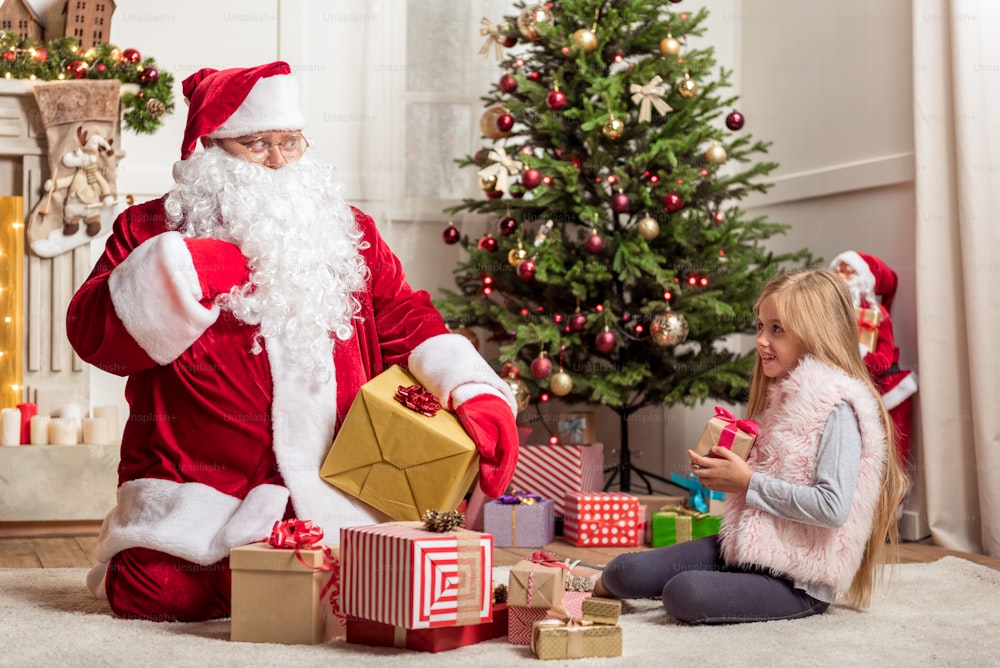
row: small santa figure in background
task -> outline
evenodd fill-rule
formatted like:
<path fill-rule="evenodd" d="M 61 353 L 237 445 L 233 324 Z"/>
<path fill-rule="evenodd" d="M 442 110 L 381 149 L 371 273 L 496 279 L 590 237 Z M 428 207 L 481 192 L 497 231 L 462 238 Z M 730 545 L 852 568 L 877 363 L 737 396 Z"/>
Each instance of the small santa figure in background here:
<path fill-rule="evenodd" d="M 885 262 L 874 256 L 853 251 L 845 251 L 834 258 L 830 267 L 846 281 L 856 307 L 867 309 L 878 309 L 881 313 L 875 348 L 871 351 L 863 344 L 859 343 L 862 355 L 873 381 L 881 393 L 883 402 L 893 421 L 896 433 L 895 438 L 897 450 L 904 468 L 908 465 L 910 448 L 912 396 L 917 390 L 916 373 L 899 367 L 899 348 L 895 344 L 890 312 L 897 285 L 897 275 Z"/>

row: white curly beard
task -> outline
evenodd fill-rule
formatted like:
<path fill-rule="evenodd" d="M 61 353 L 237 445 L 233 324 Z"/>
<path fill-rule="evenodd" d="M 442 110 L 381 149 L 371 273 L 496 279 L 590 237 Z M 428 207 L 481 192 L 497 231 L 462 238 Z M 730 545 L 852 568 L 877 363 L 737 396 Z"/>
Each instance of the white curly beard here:
<path fill-rule="evenodd" d="M 327 381 L 335 339 L 348 340 L 353 334 L 352 322 L 361 308 L 353 294 L 363 289 L 369 272 L 359 251 L 368 247 L 342 194 L 343 186 L 333 181 L 331 167 L 305 157 L 276 170 L 240 159 L 219 148 L 210 148 L 174 165 L 175 186 L 164 201 L 169 226 L 186 237 L 218 239 L 235 243 L 249 261 L 250 281 L 215 300 L 222 308 L 230 310 L 238 320 L 257 327 L 252 353 L 262 352 L 261 339 L 279 338 L 288 353 L 286 357 L 302 366 L 295 370 Z"/>
<path fill-rule="evenodd" d="M 877 303 L 875 294 L 860 275 L 856 274 L 847 279 L 844 279 L 849 291 L 855 307 L 860 307 L 863 300 L 869 304 L 873 304 Z"/>

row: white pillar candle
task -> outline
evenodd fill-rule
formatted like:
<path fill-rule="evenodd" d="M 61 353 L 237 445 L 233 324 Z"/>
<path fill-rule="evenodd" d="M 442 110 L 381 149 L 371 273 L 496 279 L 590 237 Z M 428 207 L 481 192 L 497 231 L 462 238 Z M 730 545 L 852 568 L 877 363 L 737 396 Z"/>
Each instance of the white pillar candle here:
<path fill-rule="evenodd" d="M 52 445 L 74 445 L 78 444 L 77 431 L 75 421 L 67 418 L 52 418 L 49 422 L 49 443 Z"/>
<path fill-rule="evenodd" d="M 0 412 L 0 445 L 13 446 L 20 444 L 20 410 L 16 408 L 3 408 Z"/>
<path fill-rule="evenodd" d="M 83 423 L 83 443 L 100 445 L 107 444 L 112 442 L 111 427 L 107 418 L 84 418 Z"/>
<path fill-rule="evenodd" d="M 63 419 L 67 420 L 71 422 L 75 431 L 75 436 L 76 444 L 80 442 L 82 435 L 82 423 L 83 413 L 81 405 L 76 403 L 68 403 L 60 407 L 58 411 L 58 416 Z"/>
<path fill-rule="evenodd" d="M 103 418 L 107 420 L 110 429 L 111 439 L 107 442 L 117 442 L 121 433 L 121 428 L 119 420 L 119 415 L 118 406 L 112 405 L 106 406 L 94 406 L 92 409 L 92 416 L 95 418 Z"/>
<path fill-rule="evenodd" d="M 30 443 L 33 445 L 49 445 L 49 425 L 50 417 L 36 415 L 31 417 L 30 424 Z"/>

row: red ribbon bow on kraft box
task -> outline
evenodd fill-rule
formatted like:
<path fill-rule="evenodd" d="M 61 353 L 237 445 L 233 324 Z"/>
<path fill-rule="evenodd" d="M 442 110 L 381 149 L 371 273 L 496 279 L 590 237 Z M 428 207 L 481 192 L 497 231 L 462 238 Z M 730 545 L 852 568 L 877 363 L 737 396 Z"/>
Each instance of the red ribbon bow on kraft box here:
<path fill-rule="evenodd" d="M 727 409 L 717 406 L 715 408 L 716 415 L 710 419 L 694 450 L 698 454 L 704 456 L 711 456 L 711 450 L 713 446 L 718 445 L 730 450 L 746 460 L 758 434 L 759 426 L 754 420 L 738 419 Z"/>

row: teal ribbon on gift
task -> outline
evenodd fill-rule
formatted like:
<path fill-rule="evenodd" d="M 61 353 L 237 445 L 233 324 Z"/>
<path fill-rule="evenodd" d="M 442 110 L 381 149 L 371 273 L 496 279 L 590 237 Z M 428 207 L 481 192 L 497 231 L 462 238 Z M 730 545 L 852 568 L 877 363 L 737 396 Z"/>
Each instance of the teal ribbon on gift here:
<path fill-rule="evenodd" d="M 688 502 L 690 507 L 698 512 L 707 513 L 709 500 L 724 500 L 724 493 L 713 491 L 700 482 L 693 473 L 688 473 L 685 477 L 673 471 L 671 473 L 671 482 L 689 491 L 689 498 Z"/>
<path fill-rule="evenodd" d="M 568 434 L 568 439 L 570 443 L 577 444 L 582 442 L 584 437 L 584 432 L 587 427 L 587 418 L 583 416 L 579 416 L 570 419 L 558 421 L 557 427 L 559 432 L 563 434 Z"/>

